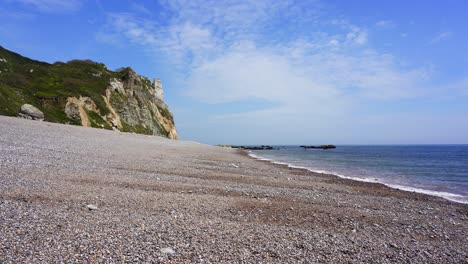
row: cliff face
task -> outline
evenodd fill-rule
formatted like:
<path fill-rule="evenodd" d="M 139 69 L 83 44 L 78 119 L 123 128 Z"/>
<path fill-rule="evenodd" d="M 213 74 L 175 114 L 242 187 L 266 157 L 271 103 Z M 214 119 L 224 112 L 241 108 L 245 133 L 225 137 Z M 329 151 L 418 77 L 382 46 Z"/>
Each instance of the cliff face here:
<path fill-rule="evenodd" d="M 123 76 L 118 78 L 110 78 L 108 87 L 106 88 L 102 97 L 105 103 L 105 111 L 101 111 L 92 98 L 84 96 L 74 97 L 68 97 L 66 102 L 64 111 L 68 118 L 74 120 L 82 125 L 88 127 L 93 126 L 110 127 L 118 130 L 146 134 L 165 136 L 172 139 L 178 138 L 172 115 L 167 105 L 163 102 L 161 82 L 157 79 L 152 83 L 145 77 L 138 75 L 130 67 L 122 70 Z"/>
<path fill-rule="evenodd" d="M 90 61 L 71 61 L 67 63 L 57 62 L 53 64 L 49 64 L 28 59 L 0 47 L 0 114 L 16 116 L 24 103 L 31 104 L 43 112 L 45 121 L 65 123 L 130 132 L 153 135 L 158 135 L 174 139 L 178 138 L 172 114 L 169 108 L 163 101 L 163 93 L 161 81 L 155 78 L 152 83 L 148 78 L 136 74 L 130 67 L 117 71 L 109 71 L 104 64 L 97 63 Z"/>

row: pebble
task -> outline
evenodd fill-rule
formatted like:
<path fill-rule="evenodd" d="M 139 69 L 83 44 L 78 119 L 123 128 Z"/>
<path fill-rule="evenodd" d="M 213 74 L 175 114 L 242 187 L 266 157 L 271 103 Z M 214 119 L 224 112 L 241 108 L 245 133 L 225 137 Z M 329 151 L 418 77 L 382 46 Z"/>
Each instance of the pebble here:
<path fill-rule="evenodd" d="M 164 248 L 163 247 L 160 251 L 161 253 L 169 255 L 174 255 L 175 253 L 175 252 L 172 248 L 168 247 Z"/>
<path fill-rule="evenodd" d="M 88 204 L 86 207 L 87 209 L 91 211 L 96 210 L 98 210 L 98 207 L 97 206 L 92 204 Z"/>

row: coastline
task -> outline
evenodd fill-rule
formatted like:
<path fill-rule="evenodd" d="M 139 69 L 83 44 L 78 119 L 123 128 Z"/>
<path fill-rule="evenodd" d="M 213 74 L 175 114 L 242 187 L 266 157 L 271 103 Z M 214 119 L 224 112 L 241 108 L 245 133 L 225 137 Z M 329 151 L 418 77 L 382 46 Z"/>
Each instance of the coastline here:
<path fill-rule="evenodd" d="M 355 181 L 371 183 L 379 184 L 398 190 L 413 193 L 418 193 L 436 197 L 443 198 L 450 201 L 462 204 L 468 204 L 468 201 L 464 201 L 456 198 L 464 197 L 457 194 L 452 193 L 435 191 L 429 190 L 408 186 L 392 184 L 387 183 L 379 181 L 379 179 L 375 178 L 365 178 L 351 177 L 343 175 L 332 173 L 326 171 L 320 170 L 320 171 L 305 167 L 301 166 L 296 166 L 292 164 L 284 162 L 277 161 L 260 156 L 249 151 L 244 150 L 247 155 L 251 157 L 260 161 L 266 161 L 272 163 L 272 164 L 285 165 L 285 166 L 297 169 L 303 169 L 315 173 L 321 174 L 328 175 L 332 177 L 337 177 L 343 179 L 347 179 Z"/>
<path fill-rule="evenodd" d="M 294 263 L 392 262 L 463 263 L 468 259 L 468 205 L 453 202 L 433 196 L 396 190 L 379 183 L 360 182 L 254 159 L 241 151 L 184 141 L 177 141 L 156 137 L 26 120 L 0 116 L 0 263 L 27 262 L 208 262 L 224 263 L 243 262 Z"/>

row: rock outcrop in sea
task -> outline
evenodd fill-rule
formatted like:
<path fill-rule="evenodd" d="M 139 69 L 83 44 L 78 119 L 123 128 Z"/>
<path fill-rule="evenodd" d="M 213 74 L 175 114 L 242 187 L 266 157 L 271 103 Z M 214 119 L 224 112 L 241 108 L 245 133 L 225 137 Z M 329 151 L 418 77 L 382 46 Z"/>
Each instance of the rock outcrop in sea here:
<path fill-rule="evenodd" d="M 303 146 L 299 146 L 306 149 L 326 149 L 324 150 L 329 149 L 334 149 L 337 147 L 334 145 L 325 145 L 313 146 L 309 146 L 301 145 Z"/>
<path fill-rule="evenodd" d="M 260 146 L 231 146 L 231 148 L 236 148 L 248 150 L 270 150 L 275 149 L 271 146 L 266 145 L 262 145 Z"/>
<path fill-rule="evenodd" d="M 86 60 L 74 60 L 66 63 L 58 62 L 51 64 L 30 59 L 0 47 L 0 114 L 48 121 L 52 122 L 73 124 L 82 126 L 108 129 L 152 135 L 157 135 L 174 139 L 178 138 L 172 112 L 163 100 L 163 92 L 161 80 L 156 77 L 152 82 L 146 77 L 139 75 L 129 67 L 114 71 L 109 70 L 104 64 Z"/>

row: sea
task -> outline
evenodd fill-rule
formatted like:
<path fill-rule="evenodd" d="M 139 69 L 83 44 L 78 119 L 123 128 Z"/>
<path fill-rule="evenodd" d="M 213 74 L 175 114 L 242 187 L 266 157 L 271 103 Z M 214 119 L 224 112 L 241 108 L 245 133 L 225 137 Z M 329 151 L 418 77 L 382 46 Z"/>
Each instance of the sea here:
<path fill-rule="evenodd" d="M 333 149 L 307 149 L 297 146 L 274 146 L 274 150 L 251 150 L 249 153 L 252 157 L 294 167 L 307 169 L 318 173 L 333 174 L 340 177 L 361 181 L 381 183 L 393 188 L 414 192 L 418 192 L 441 197 L 453 201 L 461 203 L 468 203 L 468 145 L 355 145 L 343 145 Z"/>

